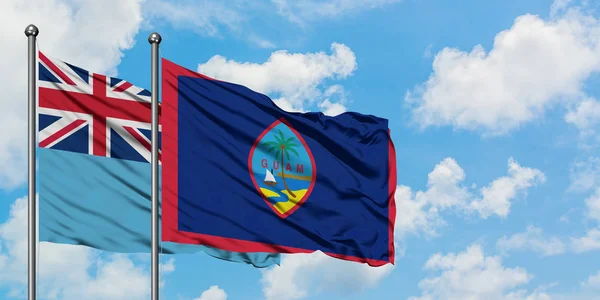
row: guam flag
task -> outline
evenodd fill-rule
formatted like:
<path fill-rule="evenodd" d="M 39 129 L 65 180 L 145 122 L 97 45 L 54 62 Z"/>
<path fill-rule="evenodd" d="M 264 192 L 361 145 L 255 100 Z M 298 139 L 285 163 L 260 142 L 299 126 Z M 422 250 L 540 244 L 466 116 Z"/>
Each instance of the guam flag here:
<path fill-rule="evenodd" d="M 333 257 L 379 266 L 394 262 L 394 237 L 396 169 L 395 154 L 386 119 L 355 113 L 345 113 L 331 118 L 320 113 L 290 113 L 279 108 L 266 96 L 239 85 L 213 79 L 186 69 L 163 58 L 162 63 L 163 113 L 161 117 L 163 141 L 163 195 L 162 240 L 173 242 L 206 245 L 229 251 L 254 252 L 305 253 L 320 251 Z"/>

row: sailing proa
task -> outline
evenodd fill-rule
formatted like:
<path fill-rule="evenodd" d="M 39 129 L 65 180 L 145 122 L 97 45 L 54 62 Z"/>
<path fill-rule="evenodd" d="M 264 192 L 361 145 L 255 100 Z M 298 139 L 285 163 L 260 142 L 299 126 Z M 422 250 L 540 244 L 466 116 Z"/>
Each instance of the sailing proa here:
<path fill-rule="evenodd" d="M 275 178 L 272 173 L 273 171 L 266 170 L 265 178 L 263 181 L 266 185 L 271 186 L 273 186 L 277 183 Z"/>
<path fill-rule="evenodd" d="M 268 129 L 261 136 L 250 153 L 250 171 L 257 188 L 272 209 L 281 216 L 292 210 L 297 204 L 305 200 L 314 181 L 314 158 L 299 134 L 284 123 L 280 122 Z"/>

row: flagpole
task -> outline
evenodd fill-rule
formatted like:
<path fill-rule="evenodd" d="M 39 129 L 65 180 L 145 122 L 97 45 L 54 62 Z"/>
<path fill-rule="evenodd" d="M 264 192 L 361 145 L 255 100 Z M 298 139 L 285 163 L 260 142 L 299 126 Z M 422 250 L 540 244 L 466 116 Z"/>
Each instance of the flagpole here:
<path fill-rule="evenodd" d="M 151 220 L 152 224 L 151 231 L 152 235 L 151 240 L 151 285 L 152 289 L 151 296 L 151 300 L 158 300 L 159 282 L 159 276 L 158 235 L 159 231 L 158 228 L 159 224 L 158 217 L 158 132 L 158 97 L 159 93 L 158 88 L 158 55 L 159 45 L 162 39 L 158 33 L 154 32 L 149 36 L 148 40 L 151 45 L 151 107 L 152 114 L 151 123 L 152 131 L 151 152 L 151 198 L 152 204 L 151 211 L 152 215 Z"/>
<path fill-rule="evenodd" d="M 28 135 L 28 300 L 36 300 L 36 241 L 37 243 L 36 228 L 37 211 L 36 202 L 36 131 L 37 131 L 36 120 L 37 116 L 36 111 L 36 51 L 36 38 L 39 32 L 38 28 L 32 24 L 27 26 L 24 32 L 28 40 Z"/>

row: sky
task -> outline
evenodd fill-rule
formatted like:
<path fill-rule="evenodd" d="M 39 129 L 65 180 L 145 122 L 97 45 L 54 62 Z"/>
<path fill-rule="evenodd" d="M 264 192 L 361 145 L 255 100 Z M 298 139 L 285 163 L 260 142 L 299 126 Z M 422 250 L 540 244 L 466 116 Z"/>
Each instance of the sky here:
<path fill-rule="evenodd" d="M 486 1 L 404 0 L 267 0 L 261 1 L 167 0 L 5 0 L 0 2 L 0 90 L 0 129 L 0 299 L 26 299 L 27 238 L 26 125 L 26 38 L 22 32 L 30 22 L 39 26 L 38 47 L 47 54 L 95 72 L 116 75 L 141 87 L 150 87 L 150 47 L 146 39 L 153 30 L 162 34 L 161 56 L 215 78 L 242 84 L 269 96 L 282 108 L 289 111 L 321 111 L 329 116 L 352 111 L 388 118 L 397 156 L 397 213 L 395 229 L 396 264 L 377 267 L 339 260 L 319 253 L 283 255 L 281 265 L 264 269 L 214 259 L 202 253 L 161 257 L 161 299 L 223 300 L 368 299 L 528 299 L 600 299 L 600 135 L 600 3 L 582 0 L 490 0 Z M 41 243 L 39 257 L 39 299 L 149 299 L 150 288 L 150 255 L 117 255 L 85 247 Z"/>

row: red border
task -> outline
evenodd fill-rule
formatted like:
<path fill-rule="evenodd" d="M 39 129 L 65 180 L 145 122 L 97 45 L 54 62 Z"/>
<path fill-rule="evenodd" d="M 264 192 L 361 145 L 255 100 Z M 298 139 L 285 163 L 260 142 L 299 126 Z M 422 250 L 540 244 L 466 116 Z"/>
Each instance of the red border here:
<path fill-rule="evenodd" d="M 317 250 L 311 250 L 242 240 L 181 231 L 178 228 L 178 145 L 177 141 L 178 135 L 178 85 L 178 76 L 185 76 L 215 80 L 182 67 L 162 57 L 162 104 L 165 113 L 159 117 L 164 119 L 162 123 L 163 146 L 162 191 L 162 240 L 177 243 L 205 245 L 227 251 L 242 252 L 299 253 L 311 253 Z M 388 260 L 381 260 L 331 253 L 322 251 L 325 255 L 345 260 L 366 263 L 371 266 L 382 266 L 388 263 L 394 263 L 393 224 L 395 217 L 395 204 L 393 200 L 393 193 L 390 193 L 390 225 L 390 251 Z M 395 154 L 390 156 L 389 173 L 390 192 L 395 191 Z"/>
<path fill-rule="evenodd" d="M 397 179 L 396 158 L 395 147 L 391 138 L 391 132 L 388 128 L 388 137 L 389 141 L 388 146 L 388 186 L 389 192 L 388 199 L 389 233 L 389 259 L 390 263 L 394 264 L 395 262 L 394 227 L 395 228 L 396 211 L 395 194 L 397 186 Z"/>
<path fill-rule="evenodd" d="M 278 120 L 274 122 L 261 133 L 254 143 L 250 151 L 248 158 L 248 167 L 250 176 L 255 187 L 260 195 L 267 204 L 278 216 L 282 218 L 286 218 L 298 209 L 308 198 L 311 194 L 313 190 L 316 180 L 316 164 L 314 158 L 310 149 L 300 134 L 282 117 Z M 285 124 L 298 138 L 303 145 L 307 152 L 310 158 L 312 166 L 312 179 L 309 187 L 307 192 L 304 196 L 296 205 L 286 212 L 282 214 L 277 210 L 260 191 L 260 188 L 254 176 L 253 177 L 252 159 L 256 148 L 258 144 L 266 134 L 280 123 Z"/>

